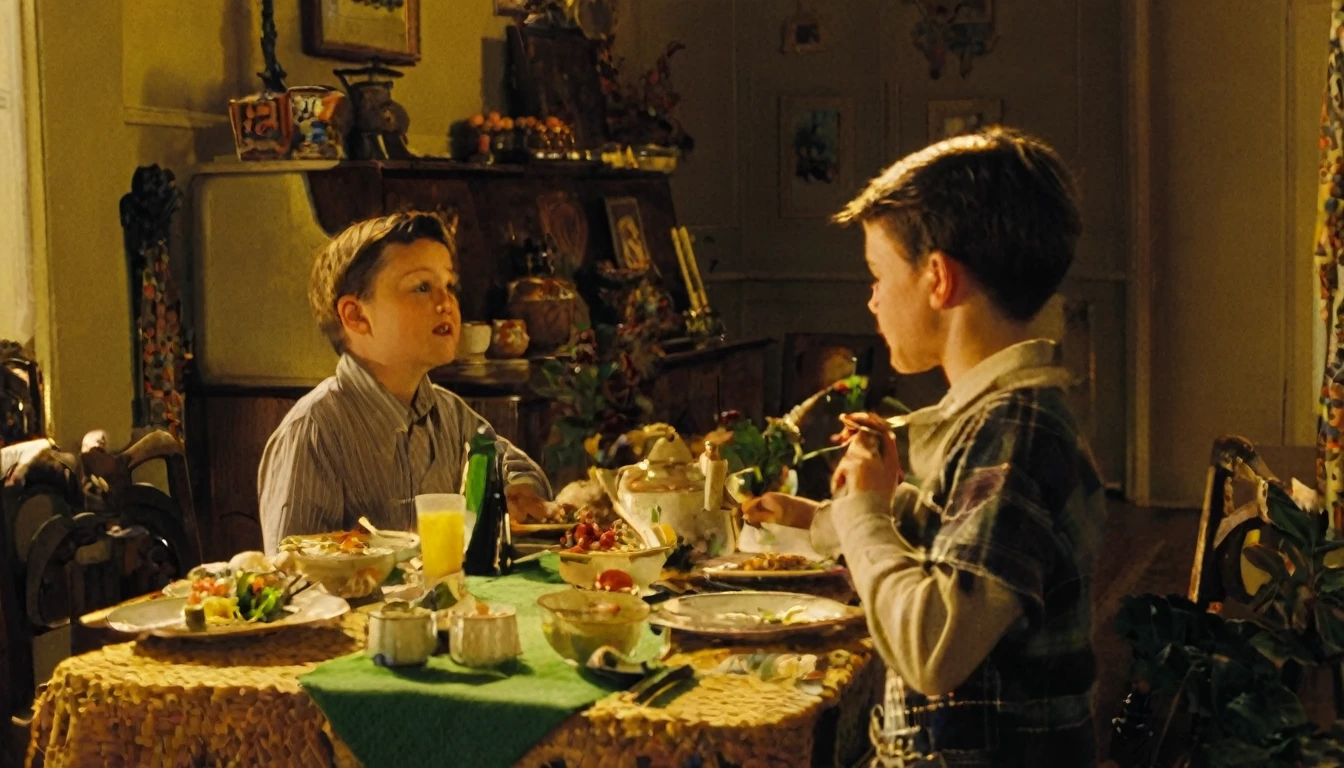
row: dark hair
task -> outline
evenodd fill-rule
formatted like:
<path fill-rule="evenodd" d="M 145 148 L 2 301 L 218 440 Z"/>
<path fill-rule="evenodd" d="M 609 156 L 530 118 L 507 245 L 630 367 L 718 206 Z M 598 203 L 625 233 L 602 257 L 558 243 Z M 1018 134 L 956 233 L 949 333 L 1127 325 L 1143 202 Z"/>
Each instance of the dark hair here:
<path fill-rule="evenodd" d="M 995 127 L 936 143 L 897 162 L 870 183 L 866 189 L 833 218 L 838 223 L 880 223 L 917 265 L 932 251 L 940 251 L 967 267 L 999 309 L 1018 322 L 1031 320 L 1057 290 L 1072 263 L 1081 228 L 1077 189 L 1071 174 L 1056 152 L 1042 141 L 1012 129 Z"/>
<path fill-rule="evenodd" d="M 408 244 L 422 240 L 430 240 L 442 244 L 455 256 L 453 241 L 454 223 L 445 223 L 437 214 L 411 211 L 355 223 L 333 238 L 315 260 L 310 280 L 309 301 L 320 328 L 338 354 L 344 352 L 343 329 L 336 311 L 336 305 L 341 296 L 353 295 L 361 299 L 369 299 L 376 276 L 381 268 L 386 247 L 392 244 Z"/>

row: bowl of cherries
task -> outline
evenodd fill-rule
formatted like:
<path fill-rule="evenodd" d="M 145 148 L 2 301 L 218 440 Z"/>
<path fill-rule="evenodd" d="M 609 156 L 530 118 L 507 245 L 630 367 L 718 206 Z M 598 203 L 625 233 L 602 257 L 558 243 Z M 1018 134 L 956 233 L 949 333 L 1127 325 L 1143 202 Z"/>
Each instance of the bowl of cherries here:
<path fill-rule="evenodd" d="M 599 523 L 594 515 L 583 514 L 561 539 L 562 549 L 559 553 L 559 574 L 566 582 L 583 589 L 642 592 L 658 579 L 672 549 L 668 545 L 649 546 L 629 524 L 619 518 L 606 525 Z"/>

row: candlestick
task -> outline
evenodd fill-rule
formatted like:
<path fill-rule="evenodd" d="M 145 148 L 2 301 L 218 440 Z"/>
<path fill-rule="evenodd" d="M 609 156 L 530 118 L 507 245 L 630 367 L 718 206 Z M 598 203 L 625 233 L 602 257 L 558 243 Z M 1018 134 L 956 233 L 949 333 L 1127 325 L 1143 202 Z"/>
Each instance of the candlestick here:
<path fill-rule="evenodd" d="M 672 238 L 683 280 L 687 290 L 691 311 L 698 311 L 701 305 L 689 272 L 683 247 L 678 229 L 674 227 L 671 231 Z"/>
<path fill-rule="evenodd" d="M 682 227 L 680 231 L 684 244 L 687 262 L 696 286 L 699 292 L 700 302 L 701 307 L 709 307 L 708 298 L 698 268 L 698 262 L 694 254 L 691 240 L 687 228 Z"/>

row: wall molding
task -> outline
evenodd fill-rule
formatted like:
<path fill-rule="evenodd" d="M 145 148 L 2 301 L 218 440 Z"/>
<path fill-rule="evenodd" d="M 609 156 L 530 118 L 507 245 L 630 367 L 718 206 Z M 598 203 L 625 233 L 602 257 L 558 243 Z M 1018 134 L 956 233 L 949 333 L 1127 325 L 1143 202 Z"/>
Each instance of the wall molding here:
<path fill-rule="evenodd" d="M 165 127 L 189 130 L 197 130 L 206 129 L 229 123 L 229 117 L 225 115 L 175 108 L 125 104 L 123 108 L 123 120 L 128 125 Z"/>

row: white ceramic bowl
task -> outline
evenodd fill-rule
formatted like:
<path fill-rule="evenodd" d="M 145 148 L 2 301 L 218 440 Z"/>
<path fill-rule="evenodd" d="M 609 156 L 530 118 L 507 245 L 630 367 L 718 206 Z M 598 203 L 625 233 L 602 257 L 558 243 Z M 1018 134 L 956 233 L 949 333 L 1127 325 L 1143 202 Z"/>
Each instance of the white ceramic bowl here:
<path fill-rule="evenodd" d="M 486 323 L 474 322 L 463 323 L 461 328 L 456 357 L 460 361 L 476 361 L 483 360 L 485 353 L 490 346 L 492 338 L 492 326 Z"/>
<path fill-rule="evenodd" d="M 640 590 L 645 590 L 660 577 L 662 569 L 671 552 L 670 546 L 640 550 L 616 552 L 598 551 L 581 554 L 562 551 L 558 553 L 559 559 L 559 575 L 568 583 L 583 589 L 593 589 L 597 576 L 608 570 L 618 570 L 627 573 Z"/>

